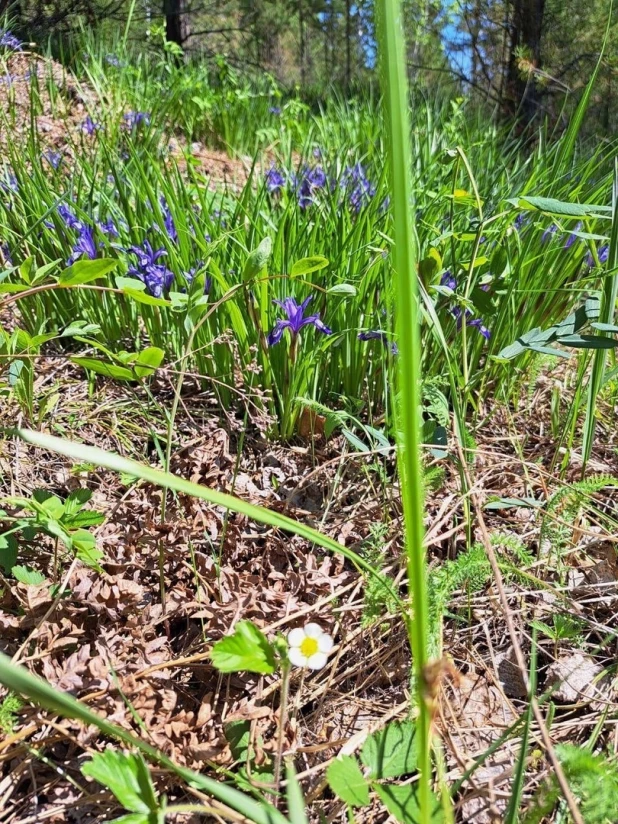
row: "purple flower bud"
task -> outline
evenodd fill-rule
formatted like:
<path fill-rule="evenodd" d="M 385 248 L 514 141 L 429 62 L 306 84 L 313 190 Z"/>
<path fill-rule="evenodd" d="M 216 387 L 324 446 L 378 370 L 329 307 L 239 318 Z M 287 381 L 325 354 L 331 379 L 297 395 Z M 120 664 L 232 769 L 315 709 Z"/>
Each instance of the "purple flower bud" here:
<path fill-rule="evenodd" d="M 131 111 L 123 115 L 126 127 L 131 130 L 138 129 L 142 125 L 146 126 L 150 125 L 151 117 L 149 113 L 136 111 Z"/>
<path fill-rule="evenodd" d="M 551 239 L 552 235 L 558 231 L 558 226 L 555 224 L 551 224 L 543 233 L 541 238 L 541 242 L 544 243 Z"/>
<path fill-rule="evenodd" d="M 73 253 L 68 261 L 68 265 L 72 265 L 77 259 L 85 255 L 90 259 L 95 259 L 98 253 L 98 249 L 94 237 L 93 229 L 88 226 L 80 224 L 79 236 L 73 247 Z"/>
<path fill-rule="evenodd" d="M 597 256 L 600 264 L 605 264 L 609 257 L 609 244 L 604 244 L 597 249 Z M 596 264 L 593 256 L 589 251 L 585 259 L 585 264 L 591 268 L 593 268 Z"/>
<path fill-rule="evenodd" d="M 64 224 L 66 228 L 81 231 L 83 227 L 82 223 L 69 208 L 66 204 L 60 203 L 57 208 L 57 212 Z"/>

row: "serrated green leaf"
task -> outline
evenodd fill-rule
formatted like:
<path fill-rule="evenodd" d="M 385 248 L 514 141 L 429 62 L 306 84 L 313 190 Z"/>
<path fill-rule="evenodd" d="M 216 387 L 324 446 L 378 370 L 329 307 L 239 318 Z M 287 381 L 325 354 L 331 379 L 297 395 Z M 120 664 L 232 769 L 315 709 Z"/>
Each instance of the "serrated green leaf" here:
<path fill-rule="evenodd" d="M 88 283 L 105 276 L 115 269 L 118 265 L 118 259 L 105 259 L 87 260 L 79 260 L 61 273 L 58 279 L 58 283 L 64 286 L 68 286 Z"/>
<path fill-rule="evenodd" d="M 329 766 L 326 773 L 327 780 L 334 793 L 342 800 L 351 806 L 360 807 L 370 804 L 369 786 L 355 757 L 344 755 L 336 758 Z"/>
<path fill-rule="evenodd" d="M 87 566 L 101 573 L 104 572 L 99 563 L 104 554 L 96 547 L 96 540 L 93 534 L 84 529 L 78 529 L 71 535 L 72 547 L 78 559 Z"/>
<path fill-rule="evenodd" d="M 416 770 L 418 756 L 416 742 L 416 727 L 413 721 L 391 722 L 385 727 L 369 736 L 364 745 L 361 752 L 361 760 L 370 770 L 370 777 L 376 779 L 395 778 L 411 774 Z"/>
<path fill-rule="evenodd" d="M 214 645 L 211 654 L 211 660 L 214 667 L 222 672 L 233 672 L 248 671 L 263 674 L 272 674 L 275 669 L 275 657 L 273 649 L 264 635 L 251 621 L 241 621 L 236 624 L 233 634 L 222 639 Z"/>
<path fill-rule="evenodd" d="M 380 784 L 373 785 L 375 789 L 387 810 L 401 824 L 420 824 L 420 811 L 418 797 L 418 783 L 404 785 Z M 431 793 L 432 807 L 431 824 L 441 824 L 444 820 L 443 811 L 435 794 Z"/>
<path fill-rule="evenodd" d="M 154 812 L 158 809 L 157 799 L 148 768 L 142 756 L 138 754 L 128 754 L 109 748 L 104 752 L 93 755 L 92 759 L 84 764 L 81 769 L 83 775 L 98 782 L 111 791 L 122 806 L 126 809 L 136 813 L 148 814 Z"/>
<path fill-rule="evenodd" d="M 92 492 L 89 488 L 81 487 L 72 491 L 65 502 L 64 509 L 64 514 L 70 516 L 75 514 L 83 508 L 87 502 L 89 502 L 92 497 Z"/>
<path fill-rule="evenodd" d="M 18 565 L 12 567 L 11 572 L 17 581 L 29 585 L 37 586 L 45 582 L 46 578 L 43 574 L 38 571 L 25 566 Z"/>
<path fill-rule="evenodd" d="M 329 260 L 325 257 L 321 255 L 313 255 L 296 261 L 292 266 L 290 273 L 290 277 L 295 277 L 308 274 L 326 268 L 329 264 Z"/>

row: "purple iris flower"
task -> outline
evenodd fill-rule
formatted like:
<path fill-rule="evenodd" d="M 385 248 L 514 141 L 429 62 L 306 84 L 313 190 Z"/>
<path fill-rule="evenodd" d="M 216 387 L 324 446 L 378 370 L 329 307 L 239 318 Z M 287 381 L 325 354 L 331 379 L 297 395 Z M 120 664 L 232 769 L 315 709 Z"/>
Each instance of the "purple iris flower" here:
<path fill-rule="evenodd" d="M 109 237 L 118 238 L 119 234 L 118 230 L 113 220 L 110 218 L 105 221 L 100 221 L 98 225 L 101 232 L 109 236 Z"/>
<path fill-rule="evenodd" d="M 347 192 L 348 202 L 352 210 L 357 213 L 365 206 L 369 203 L 376 193 L 376 186 L 368 179 L 365 168 L 360 162 L 352 166 L 346 167 L 340 179 L 340 187 Z"/>
<path fill-rule="evenodd" d="M 124 115 L 124 120 L 127 127 L 131 130 L 135 129 L 143 125 L 147 126 L 150 125 L 151 119 L 150 114 L 146 112 L 130 111 Z"/>
<path fill-rule="evenodd" d="M 273 166 L 265 173 L 265 180 L 267 191 L 271 194 L 279 194 L 285 185 L 286 179 L 282 170 L 274 166 Z"/>
<path fill-rule="evenodd" d="M 175 244 L 178 240 L 178 235 L 174 220 L 164 197 L 162 195 L 159 200 L 160 206 L 163 214 L 165 230 L 170 240 Z"/>
<path fill-rule="evenodd" d="M 83 226 L 82 222 L 76 217 L 66 204 L 60 203 L 57 208 L 57 211 L 66 228 L 82 231 Z"/>
<path fill-rule="evenodd" d="M 317 147 L 314 147 L 312 151 L 313 157 L 317 159 L 317 160 L 321 160 L 322 158 L 322 151 L 320 147 L 316 146 Z"/>
<path fill-rule="evenodd" d="M 519 232 L 527 221 L 527 216 L 524 212 L 520 212 L 515 219 L 514 224 L 515 229 Z"/>
<path fill-rule="evenodd" d="M 317 191 L 324 188 L 327 184 L 327 179 L 326 174 L 321 166 L 317 166 L 313 168 L 304 167 L 299 174 L 294 176 L 294 183 L 298 198 L 298 203 L 301 209 L 309 208 L 315 201 L 315 195 Z"/>
<path fill-rule="evenodd" d="M 376 340 L 380 340 L 386 348 L 388 348 L 393 355 L 398 355 L 399 351 L 396 343 L 392 342 L 389 342 L 387 334 L 385 332 L 376 330 L 367 330 L 369 331 L 362 332 L 358 334 L 358 339 L 363 341 Z"/>
<path fill-rule="evenodd" d="M 164 249 L 153 250 L 149 241 L 145 240 L 141 246 L 131 246 L 127 251 L 137 256 L 138 261 L 137 265 L 131 264 L 128 269 L 128 274 L 142 281 L 146 286 L 148 293 L 157 298 L 161 298 L 171 287 L 174 279 L 173 273 L 163 264 L 156 262 L 163 256 L 168 255 Z"/>
<path fill-rule="evenodd" d="M 579 238 L 575 233 L 571 233 L 564 244 L 564 248 L 567 249 L 571 247 Z M 579 221 L 576 226 L 574 232 L 580 231 L 582 227 L 582 223 L 583 222 Z"/>
<path fill-rule="evenodd" d="M 24 42 L 20 40 L 7 29 L 0 29 L 0 48 L 5 48 L 16 51 L 21 51 Z"/>
<path fill-rule="evenodd" d="M 116 67 L 120 67 L 122 64 L 118 57 L 112 53 L 105 55 L 104 60 L 108 65 Z"/>
<path fill-rule="evenodd" d="M 43 154 L 43 156 L 53 168 L 54 170 L 58 169 L 63 159 L 62 153 L 55 152 L 50 150 Z"/>
<path fill-rule="evenodd" d="M 9 248 L 7 244 L 0 244 L 0 251 L 2 258 L 3 256 L 4 261 L 7 265 L 12 266 L 13 264 Z"/>
<path fill-rule="evenodd" d="M 541 238 L 541 242 L 544 243 L 551 239 L 552 235 L 558 231 L 558 226 L 555 224 L 551 224 L 543 233 Z"/>
<path fill-rule="evenodd" d="M 100 124 L 94 122 L 89 114 L 85 119 L 82 124 L 82 130 L 86 132 L 91 137 L 96 131 L 100 129 Z"/>
<path fill-rule="evenodd" d="M 278 106 L 274 106 L 270 107 L 269 111 L 272 115 L 277 116 L 281 115 L 281 108 Z"/>
<path fill-rule="evenodd" d="M 440 285 L 445 286 L 454 291 L 457 289 L 457 281 L 450 271 L 447 270 L 442 276 L 440 281 Z"/>
<path fill-rule="evenodd" d="M 600 264 L 605 264 L 609 257 L 609 244 L 605 244 L 597 249 L 597 253 L 598 259 Z M 588 267 L 592 268 L 596 265 L 592 254 L 589 252 L 586 257 L 585 261 Z"/>
<path fill-rule="evenodd" d="M 310 295 L 299 305 L 294 298 L 288 297 L 282 301 L 276 300 L 272 301 L 281 307 L 287 316 L 287 319 L 277 319 L 274 327 L 268 336 L 268 345 L 273 346 L 281 341 L 284 332 L 286 328 L 290 330 L 293 342 L 295 342 L 302 328 L 306 326 L 313 325 L 316 329 L 324 334 L 328 335 L 332 334 L 332 330 L 323 323 L 318 313 L 311 315 L 304 315 L 307 306 L 313 297 Z"/>
<path fill-rule="evenodd" d="M 90 259 L 96 259 L 98 252 L 97 245 L 94 236 L 93 229 L 87 225 L 82 225 L 79 231 L 79 235 L 77 240 L 73 247 L 73 253 L 67 262 L 70 267 L 76 260 L 85 255 Z"/>

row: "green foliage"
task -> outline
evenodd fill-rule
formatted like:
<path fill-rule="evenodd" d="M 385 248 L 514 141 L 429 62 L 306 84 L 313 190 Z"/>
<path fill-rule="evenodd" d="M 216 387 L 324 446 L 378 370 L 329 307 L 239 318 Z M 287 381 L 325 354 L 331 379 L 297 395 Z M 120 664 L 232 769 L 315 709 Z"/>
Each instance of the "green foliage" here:
<path fill-rule="evenodd" d="M 85 777 L 95 780 L 111 791 L 121 805 L 136 815 L 120 818 L 115 821 L 136 824 L 160 824 L 164 817 L 160 810 L 160 805 L 146 763 L 140 754 L 128 754 L 109 748 L 104 752 L 93 755 L 92 759 L 83 764 L 81 771 Z"/>
<path fill-rule="evenodd" d="M 370 626 L 385 614 L 396 612 L 397 604 L 392 595 L 392 580 L 381 570 L 384 565 L 384 546 L 386 537 L 388 533 L 388 525 L 379 522 L 370 524 L 370 535 L 363 547 L 363 554 L 368 563 L 377 571 L 377 575 L 366 575 L 365 579 L 363 612 L 361 619 L 362 626 Z"/>
<path fill-rule="evenodd" d="M 23 702 L 16 694 L 10 693 L 0 702 L 0 731 L 7 735 L 11 734 L 17 722 L 17 714 L 23 705 Z"/>
<path fill-rule="evenodd" d="M 569 744 L 556 745 L 556 752 L 559 758 L 567 780 L 586 824 L 614 824 L 618 807 L 618 762 L 603 753 L 594 754 L 584 748 Z M 522 820 L 522 824 L 538 824 L 545 816 L 549 815 L 563 796 L 553 773 L 551 779 L 540 787 L 533 801 Z"/>
<path fill-rule="evenodd" d="M 361 751 L 361 760 L 369 770 L 370 777 L 376 779 L 396 778 L 412 774 L 417 766 L 418 754 L 417 749 L 416 728 L 414 723 L 410 721 L 392 722 L 368 737 Z"/>
<path fill-rule="evenodd" d="M 423 818 L 419 800 L 419 782 L 399 784 L 391 782 L 383 783 L 384 779 L 402 778 L 416 774 L 418 767 L 418 747 L 416 724 L 410 721 L 388 723 L 383 729 L 369 735 L 361 751 L 362 769 L 355 757 L 343 755 L 333 761 L 327 771 L 328 784 L 335 794 L 351 807 L 364 807 L 370 804 L 370 791 L 377 793 L 386 808 L 400 824 L 416 824 L 425 820 L 437 824 L 444 821 L 443 809 L 433 793 L 429 795 L 431 808 Z"/>
<path fill-rule="evenodd" d="M 356 807 L 366 806 L 370 803 L 369 786 L 355 757 L 343 755 L 336 758 L 329 766 L 326 775 L 329 784 L 334 793 L 349 805 Z"/>
<path fill-rule="evenodd" d="M 213 666 L 221 672 L 233 672 L 246 671 L 269 675 L 275 671 L 276 661 L 274 649 L 260 630 L 251 621 L 239 621 L 235 626 L 233 634 L 225 637 L 213 645 L 211 656 Z"/>
<path fill-rule="evenodd" d="M 554 493 L 545 506 L 545 516 L 542 521 L 539 539 L 539 543 L 543 551 L 547 549 L 551 555 L 559 557 L 562 552 L 569 547 L 576 521 L 583 510 L 594 505 L 594 495 L 605 488 L 618 486 L 618 479 L 610 475 L 598 474 L 570 484 L 564 484 Z"/>
<path fill-rule="evenodd" d="M 40 572 L 15 564 L 18 552 L 18 544 L 15 534 L 21 534 L 22 538 L 31 543 L 38 533 L 43 533 L 59 541 L 83 563 L 102 573 L 99 562 L 103 553 L 97 548 L 95 537 L 88 529 L 104 523 L 105 517 L 102 513 L 85 508 L 93 493 L 87 488 L 79 488 L 70 493 L 64 502 L 54 495 L 45 490 L 35 490 L 30 498 L 16 497 L 5 498 L 4 503 L 9 504 L 18 510 L 26 511 L 27 515 L 10 515 L 2 513 L 2 521 L 11 525 L 10 531 L 0 536 L 0 567 L 23 583 L 40 584 L 46 579 Z"/>

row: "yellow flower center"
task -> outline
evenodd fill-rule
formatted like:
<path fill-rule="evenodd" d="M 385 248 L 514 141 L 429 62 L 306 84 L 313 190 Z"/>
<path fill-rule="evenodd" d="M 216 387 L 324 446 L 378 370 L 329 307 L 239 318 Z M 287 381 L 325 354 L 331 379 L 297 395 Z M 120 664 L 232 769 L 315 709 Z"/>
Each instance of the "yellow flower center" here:
<path fill-rule="evenodd" d="M 319 651 L 319 647 L 318 640 L 312 637 L 305 637 L 300 646 L 300 651 L 304 657 L 309 658 Z"/>

